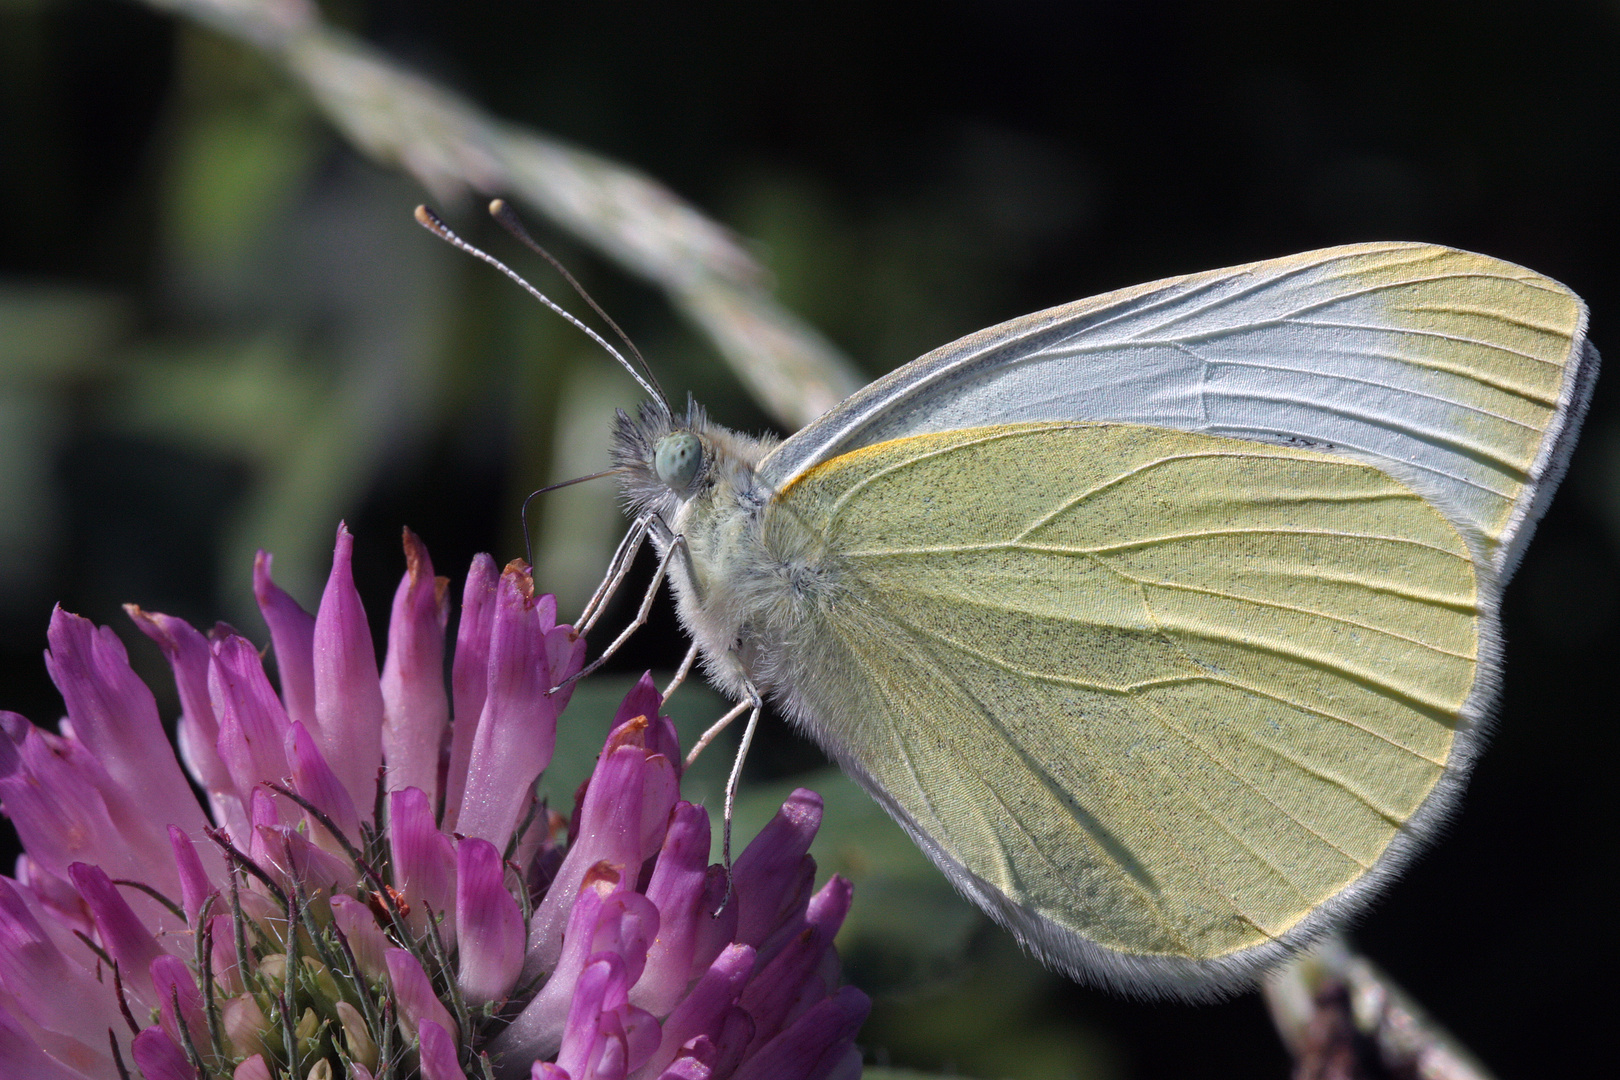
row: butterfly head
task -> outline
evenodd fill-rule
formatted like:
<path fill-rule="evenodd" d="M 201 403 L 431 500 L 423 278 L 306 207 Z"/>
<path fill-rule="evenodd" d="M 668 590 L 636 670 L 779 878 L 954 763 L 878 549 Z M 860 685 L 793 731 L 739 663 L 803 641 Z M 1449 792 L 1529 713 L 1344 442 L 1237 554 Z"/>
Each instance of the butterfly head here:
<path fill-rule="evenodd" d="M 649 403 L 632 415 L 620 410 L 614 438 L 614 464 L 623 470 L 623 493 L 636 514 L 652 511 L 667 519 L 673 516 L 673 511 L 705 486 L 713 457 L 704 435 L 708 423 L 701 408 L 690 403 L 684 416 L 676 415 Z"/>
<path fill-rule="evenodd" d="M 741 493 L 752 489 L 754 467 L 775 444 L 775 439 L 744 436 L 709 421 L 702 407 L 690 402 L 684 416 L 674 415 L 653 404 L 643 405 L 634 416 L 620 410 L 614 441 L 614 464 L 622 470 L 622 489 L 633 514 L 652 512 L 667 522 L 675 521 L 681 506 L 729 492 Z"/>

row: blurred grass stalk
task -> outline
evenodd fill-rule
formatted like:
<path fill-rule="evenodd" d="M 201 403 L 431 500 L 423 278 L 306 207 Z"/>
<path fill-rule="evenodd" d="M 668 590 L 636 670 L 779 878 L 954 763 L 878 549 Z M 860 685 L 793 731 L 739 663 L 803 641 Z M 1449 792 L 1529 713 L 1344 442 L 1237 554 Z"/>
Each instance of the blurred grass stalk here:
<path fill-rule="evenodd" d="M 539 213 L 629 271 L 664 289 L 674 306 L 708 336 L 751 393 L 776 420 L 790 429 L 800 427 L 856 390 L 862 382 L 854 366 L 814 329 L 779 305 L 768 292 L 765 272 L 725 229 L 643 174 L 608 159 L 490 117 L 452 92 L 402 68 L 321 21 L 315 6 L 302 0 L 144 0 L 149 6 L 194 19 L 274 57 L 310 94 L 329 120 L 369 157 L 408 172 L 443 203 L 460 204 L 471 195 L 506 197 Z"/>
<path fill-rule="evenodd" d="M 1270 974 L 1262 990 L 1273 1021 L 1295 1062 L 1295 1080 L 1374 1080 L 1380 1078 L 1423 1080 L 1493 1080 L 1492 1075 L 1370 961 L 1352 951 L 1343 937 L 1333 935 Z"/>
<path fill-rule="evenodd" d="M 386 203 L 406 222 L 410 195 L 348 190 L 349 202 L 294 221 L 283 244 L 301 245 L 299 280 L 320 283 L 267 312 L 270 326 L 286 327 L 286 314 L 305 307 L 304 329 L 219 347 L 211 371 L 149 355 L 131 389 L 145 407 L 125 411 L 126 425 L 203 445 L 205 453 L 242 452 L 261 465 L 260 479 L 227 526 L 220 561 L 234 567 L 261 545 L 276 550 L 278 574 L 297 590 L 317 587 L 333 521 L 351 512 L 383 468 L 424 440 L 426 423 L 454 396 L 448 327 L 478 325 L 490 315 L 448 311 L 440 259 L 427 260 L 376 218 Z M 493 117 L 435 82 L 410 72 L 327 23 L 308 0 L 145 0 L 147 5 L 217 31 L 280 68 L 348 142 L 379 165 L 411 175 L 452 215 L 482 197 L 500 196 L 540 216 L 628 272 L 657 286 L 731 367 L 744 387 L 777 423 L 796 429 L 851 393 L 862 381 L 851 363 L 816 331 L 773 299 L 767 274 L 734 236 L 658 183 L 626 166 Z M 262 286 L 253 280 L 265 248 L 251 239 L 312 157 L 298 120 L 252 72 L 222 76 L 217 59 L 188 67 L 189 84 L 204 92 L 186 115 L 171 212 L 183 285 L 228 316 Z M 521 353 L 508 407 L 530 410 L 517 437 L 519 461 L 550 466 L 534 482 L 558 479 L 582 454 L 568 444 L 567 418 L 603 404 L 601 381 L 568 377 L 581 351 L 560 327 L 557 337 L 506 345 Z M 546 527 L 534 559 L 566 610 L 580 603 L 617 526 L 610 489 L 597 486 L 545 511 L 575 525 L 564 544 Z M 214 383 L 235 391 L 244 379 L 262 389 L 278 384 L 276 416 L 218 409 Z M 387 281 L 359 281 L 365 271 L 335 266 L 325 252 L 333 236 L 389 271 Z M 337 352 L 324 354 L 295 339 L 311 325 L 341 326 Z M 232 573 L 222 575 L 228 610 L 251 610 Z M 188 396 L 155 385 L 184 386 L 189 378 L 198 388 Z M 464 401 L 489 389 L 462 386 Z M 609 410 L 597 410 L 604 434 Z"/>

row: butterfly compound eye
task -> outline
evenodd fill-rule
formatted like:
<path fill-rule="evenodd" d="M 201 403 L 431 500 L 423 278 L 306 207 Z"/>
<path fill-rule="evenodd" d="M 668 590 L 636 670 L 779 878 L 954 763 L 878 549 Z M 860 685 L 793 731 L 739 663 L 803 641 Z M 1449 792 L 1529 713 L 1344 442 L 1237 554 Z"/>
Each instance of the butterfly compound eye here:
<path fill-rule="evenodd" d="M 681 431 L 666 435 L 659 440 L 654 449 L 654 469 L 660 481 L 677 494 L 686 495 L 696 477 L 703 460 L 702 446 L 698 438 L 690 432 Z"/>

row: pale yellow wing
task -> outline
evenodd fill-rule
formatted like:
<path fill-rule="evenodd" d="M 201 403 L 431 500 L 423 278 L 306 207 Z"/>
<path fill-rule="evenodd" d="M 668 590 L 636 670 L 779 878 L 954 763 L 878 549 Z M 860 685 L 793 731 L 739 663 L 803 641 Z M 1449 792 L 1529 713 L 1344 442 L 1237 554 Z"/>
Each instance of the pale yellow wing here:
<path fill-rule="evenodd" d="M 1401 482 L 1365 463 L 1303 450 L 1129 424 L 1039 423 L 972 428 L 893 440 L 850 452 L 806 471 L 769 507 L 765 541 L 786 566 L 803 566 L 813 605 L 781 672 L 790 710 L 904 825 L 956 883 L 1058 967 L 1137 990 L 1172 989 L 1194 994 L 1232 984 L 1324 924 L 1411 847 L 1413 823 L 1438 813 L 1487 697 L 1479 661 L 1492 642 L 1489 589 L 1455 525 Z"/>
<path fill-rule="evenodd" d="M 1019 421 L 1123 422 L 1322 449 L 1368 461 L 1411 482 L 1467 533 L 1484 562 L 1503 580 L 1511 573 L 1564 467 L 1597 373 L 1598 355 L 1585 341 L 1586 307 L 1568 288 L 1540 274 L 1488 256 L 1422 243 L 1365 243 L 1321 250 L 1139 285 L 1017 318 L 947 344 L 870 384 L 782 444 L 761 466 L 764 482 L 781 489 L 807 470 L 857 448 L 912 435 Z"/>

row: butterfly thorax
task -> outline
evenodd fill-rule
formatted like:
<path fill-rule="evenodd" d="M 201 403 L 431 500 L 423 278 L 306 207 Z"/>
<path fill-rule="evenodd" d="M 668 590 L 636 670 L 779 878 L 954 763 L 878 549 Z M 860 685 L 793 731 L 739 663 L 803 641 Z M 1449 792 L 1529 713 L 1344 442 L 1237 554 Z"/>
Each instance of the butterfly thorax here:
<path fill-rule="evenodd" d="M 764 525 L 775 493 L 758 476 L 757 466 L 776 445 L 775 438 L 747 436 L 708 422 L 698 407 L 690 406 L 685 418 L 674 418 L 648 407 L 633 418 L 621 413 L 616 437 L 615 462 L 625 470 L 622 489 L 632 515 L 653 515 L 651 536 L 661 556 L 679 539 L 681 549 L 669 560 L 668 575 L 683 625 L 700 646 L 709 675 L 723 689 L 742 696 L 749 686 L 764 692 L 773 686 L 773 659 L 781 655 L 780 626 L 797 623 L 797 609 L 805 602 L 803 560 L 785 559 L 766 545 Z"/>

